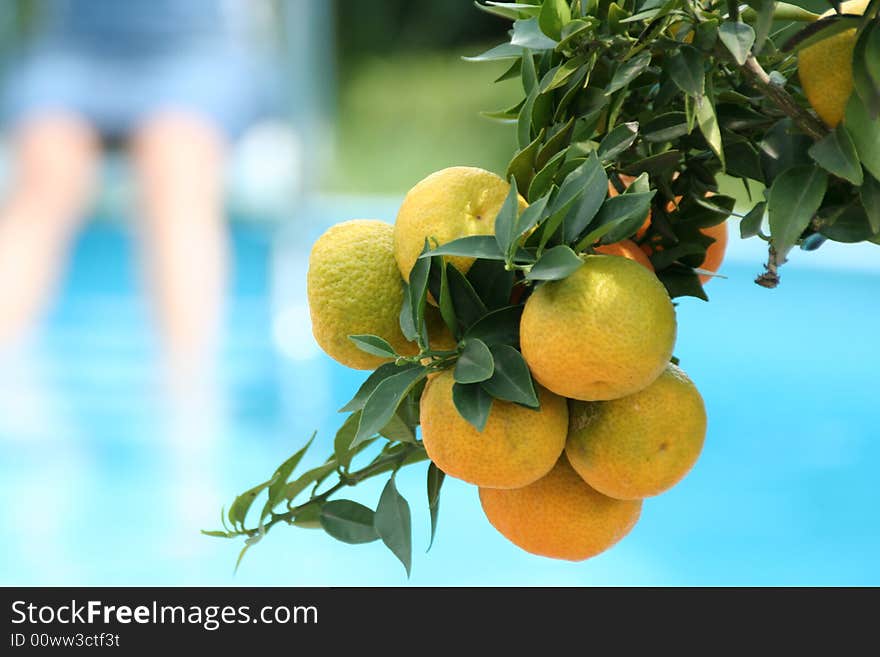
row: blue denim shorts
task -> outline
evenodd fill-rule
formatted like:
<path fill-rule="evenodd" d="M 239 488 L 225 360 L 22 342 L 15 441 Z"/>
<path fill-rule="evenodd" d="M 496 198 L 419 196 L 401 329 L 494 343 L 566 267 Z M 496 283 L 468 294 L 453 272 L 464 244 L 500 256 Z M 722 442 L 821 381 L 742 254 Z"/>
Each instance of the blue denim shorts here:
<path fill-rule="evenodd" d="M 163 110 L 181 110 L 203 116 L 230 137 L 234 137 L 273 103 L 273 77 L 269 66 L 230 44 L 222 43 L 190 44 L 185 50 L 144 57 L 109 57 L 55 47 L 36 47 L 7 67 L 3 95 L 6 122 L 15 123 L 36 114 L 57 110 L 75 113 L 90 122 L 106 137 L 125 137 L 147 117 Z"/>

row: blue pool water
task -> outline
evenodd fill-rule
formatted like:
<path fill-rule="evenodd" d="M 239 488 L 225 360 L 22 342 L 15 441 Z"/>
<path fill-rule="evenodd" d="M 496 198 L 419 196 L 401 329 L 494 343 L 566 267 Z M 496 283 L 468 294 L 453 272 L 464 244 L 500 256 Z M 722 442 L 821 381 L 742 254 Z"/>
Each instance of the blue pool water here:
<path fill-rule="evenodd" d="M 318 352 L 310 336 L 301 285 L 309 244 L 326 224 L 353 215 L 344 203 L 327 203 L 305 211 L 284 234 L 255 225 L 239 225 L 234 232 L 236 269 L 228 335 L 215 391 L 192 412 L 169 413 L 158 392 L 153 346 L 127 229 L 113 224 L 96 224 L 81 238 L 62 298 L 34 352 L 7 367 L 0 385 L 0 555 L 0 584 L 173 585 L 403 585 L 407 580 L 397 560 L 379 543 L 352 547 L 337 543 L 319 531 L 280 527 L 251 551 L 235 576 L 232 569 L 240 543 L 201 536 L 197 530 L 219 525 L 219 509 L 237 493 L 264 478 L 317 428 L 319 434 L 306 466 L 325 457 L 340 417 L 335 412 L 352 394 L 364 375 L 346 370 Z M 880 431 L 876 415 L 880 362 L 875 340 L 880 330 L 880 273 L 811 268 L 806 254 L 786 267 L 782 287 L 771 292 L 751 283 L 760 266 L 760 252 L 735 250 L 724 279 L 710 284 L 711 305 L 685 298 L 679 306 L 678 356 L 705 396 L 710 422 L 705 450 L 695 470 L 674 490 L 645 504 L 641 522 L 614 550 L 578 565 L 535 558 L 506 543 L 483 518 L 474 487 L 448 480 L 442 498 L 438 539 L 426 556 L 428 529 L 422 465 L 403 472 L 399 484 L 412 506 L 415 537 L 413 584 L 525 585 L 880 584 L 880 484 Z M 379 483 L 354 492 L 357 499 L 375 505 Z M 374 203 L 369 212 L 389 217 L 394 204 Z"/>

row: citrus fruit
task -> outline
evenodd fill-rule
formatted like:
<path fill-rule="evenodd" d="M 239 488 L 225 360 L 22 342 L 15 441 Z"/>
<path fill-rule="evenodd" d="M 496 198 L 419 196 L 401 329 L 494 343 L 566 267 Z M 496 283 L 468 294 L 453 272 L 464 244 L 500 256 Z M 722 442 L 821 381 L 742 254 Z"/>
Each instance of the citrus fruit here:
<path fill-rule="evenodd" d="M 843 118 L 847 103 L 853 91 L 852 62 L 853 52 L 857 37 L 857 28 L 853 28 L 828 37 L 801 50 L 798 55 L 798 73 L 807 100 L 822 120 L 830 127 L 835 127 Z M 862 15 L 867 7 L 869 0 L 851 0 L 841 3 L 841 13 Z M 833 8 L 823 14 L 822 17 L 832 16 L 835 12 Z"/>
<path fill-rule="evenodd" d="M 323 350 L 336 361 L 355 369 L 373 369 L 388 360 L 362 351 L 349 339 L 349 335 L 368 334 L 384 338 L 399 354 L 412 355 L 418 352 L 416 345 L 407 341 L 399 327 L 399 316 L 403 300 L 403 287 L 392 249 L 392 225 L 376 220 L 352 220 L 332 226 L 315 243 L 310 254 L 307 281 L 307 293 L 314 337 Z"/>
<path fill-rule="evenodd" d="M 539 411 L 495 399 L 485 426 L 481 432 L 459 415 L 453 401 L 454 376 L 450 369 L 430 377 L 420 401 L 420 420 L 424 446 L 430 459 L 446 474 L 480 486 L 495 488 L 515 488 L 528 485 L 547 473 L 554 465 L 564 448 L 568 424 L 567 404 L 565 400 L 545 390 L 537 389 L 541 406 Z"/>
<path fill-rule="evenodd" d="M 526 301 L 520 325 L 520 336 L 522 353 L 535 379 L 551 391 L 563 396 L 588 401 L 613 399 L 631 394 L 647 386 L 663 371 L 671 356 L 676 334 L 675 312 L 666 290 L 657 278 L 644 267 L 629 259 L 604 255 L 586 256 L 584 264 L 566 279 L 544 283 Z"/>
<path fill-rule="evenodd" d="M 707 248 L 704 260 L 700 267 L 702 269 L 713 272 L 717 272 L 723 260 L 726 250 L 728 242 L 728 230 L 726 221 L 716 225 L 701 229 L 702 233 L 716 240 Z M 704 274 L 700 274 L 700 282 L 704 284 L 714 277 Z"/>
<path fill-rule="evenodd" d="M 654 269 L 649 258 L 641 248 L 636 243 L 631 240 L 624 240 L 612 244 L 597 246 L 594 250 L 600 254 L 626 257 L 640 264 L 653 273 Z"/>
<path fill-rule="evenodd" d="M 509 184 L 494 173 L 478 168 L 458 166 L 435 172 L 416 184 L 407 194 L 399 210 L 394 228 L 394 253 L 401 274 L 408 282 L 410 271 L 424 248 L 425 239 L 429 239 L 432 247 L 463 237 L 477 235 L 493 235 L 495 219 L 509 192 Z M 473 258 L 453 256 L 447 259 L 457 268 L 465 274 L 473 262 Z M 520 211 L 528 205 L 520 198 Z"/>
<path fill-rule="evenodd" d="M 596 491 L 583 481 L 563 456 L 546 476 L 526 487 L 510 490 L 481 488 L 479 493 L 483 509 L 490 523 L 510 541 L 530 553 L 552 558 L 579 561 L 595 556 L 617 543 L 635 526 L 641 511 L 642 501 L 623 501 L 610 498 Z"/>
<path fill-rule="evenodd" d="M 703 445 L 706 429 L 706 414 L 702 398 L 696 387 L 680 368 L 670 364 L 657 380 L 642 391 L 610 402 L 570 402 L 570 427 L 566 447 L 566 454 L 571 465 L 588 484 L 600 492 L 613 498 L 631 500 L 656 495 L 670 488 L 683 478 L 696 462 Z"/>

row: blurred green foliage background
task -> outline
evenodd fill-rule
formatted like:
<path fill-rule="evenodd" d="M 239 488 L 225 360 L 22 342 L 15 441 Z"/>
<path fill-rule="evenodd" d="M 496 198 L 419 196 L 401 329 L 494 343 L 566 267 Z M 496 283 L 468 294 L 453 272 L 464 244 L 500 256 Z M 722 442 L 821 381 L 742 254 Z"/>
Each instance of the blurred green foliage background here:
<path fill-rule="evenodd" d="M 519 100 L 518 81 L 491 84 L 505 69 L 504 64 L 468 63 L 461 56 L 477 54 L 503 40 L 510 24 L 476 9 L 470 0 L 446 0 L 439 2 L 384 0 L 380 3 L 339 0 L 336 6 L 337 55 L 338 69 L 336 148 L 334 167 L 323 185 L 330 192 L 396 194 L 404 192 L 430 172 L 451 165 L 472 165 L 503 172 L 516 144 L 512 127 L 480 116 L 481 111 L 506 108 Z"/>
<path fill-rule="evenodd" d="M 521 99 L 517 80 L 491 84 L 504 70 L 504 64 L 468 63 L 460 57 L 476 54 L 504 40 L 509 23 L 475 9 L 472 0 L 383 0 L 379 2 L 337 0 L 335 11 L 338 72 L 336 146 L 334 167 L 323 185 L 330 192 L 396 194 L 406 191 L 426 174 L 446 166 L 461 164 L 479 166 L 502 173 L 516 146 L 512 127 L 480 116 L 481 111 L 505 108 Z M 831 7 L 829 0 L 788 0 L 818 13 Z"/>

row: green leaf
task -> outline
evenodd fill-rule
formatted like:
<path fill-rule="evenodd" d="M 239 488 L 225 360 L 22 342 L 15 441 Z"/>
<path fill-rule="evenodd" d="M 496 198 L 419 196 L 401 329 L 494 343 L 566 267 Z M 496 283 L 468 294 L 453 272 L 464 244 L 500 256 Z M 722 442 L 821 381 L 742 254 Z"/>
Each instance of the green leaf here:
<path fill-rule="evenodd" d="M 705 57 L 697 49 L 683 44 L 678 52 L 669 57 L 667 67 L 668 72 L 674 84 L 685 93 L 695 98 L 703 96 L 705 89 L 704 65 Z"/>
<path fill-rule="evenodd" d="M 442 486 L 446 475 L 432 462 L 429 466 L 427 472 L 427 496 L 430 515 L 431 529 L 428 551 L 429 551 L 434 541 L 438 520 L 440 496 Z"/>
<path fill-rule="evenodd" d="M 234 529 L 237 526 L 243 528 L 248 512 L 259 494 L 268 488 L 274 480 L 270 479 L 246 491 L 235 498 L 227 513 L 228 520 Z"/>
<path fill-rule="evenodd" d="M 719 28 L 718 33 L 719 38 L 731 53 L 737 63 L 741 66 L 745 63 L 755 42 L 755 32 L 749 25 L 739 22 L 723 22 Z"/>
<path fill-rule="evenodd" d="M 495 398 L 520 404 L 533 408 L 539 408 L 539 403 L 530 372 L 520 352 L 516 349 L 508 345 L 494 345 L 490 348 L 495 364 L 495 370 L 493 376 L 481 384 L 484 389 Z"/>
<path fill-rule="evenodd" d="M 465 276 L 455 267 L 449 264 L 447 268 L 449 287 L 458 322 L 461 327 L 465 331 L 487 313 L 487 308 Z"/>
<path fill-rule="evenodd" d="M 334 439 L 334 453 L 337 465 L 347 472 L 352 456 L 351 447 L 355 437 L 360 419 L 361 411 L 355 411 L 348 416 L 337 432 Z"/>
<path fill-rule="evenodd" d="M 361 350 L 367 353 L 384 358 L 395 358 L 397 355 L 393 347 L 387 341 L 380 337 L 373 335 L 360 334 L 362 335 L 351 335 L 347 337 Z"/>
<path fill-rule="evenodd" d="M 521 79 L 523 88 L 526 95 L 528 95 L 534 91 L 538 85 L 538 79 L 533 56 L 528 49 L 524 49 L 521 59 Z"/>
<path fill-rule="evenodd" d="M 646 70 L 650 64 L 651 60 L 651 55 L 649 51 L 645 50 L 634 57 L 620 64 L 611 80 L 605 90 L 605 94 L 609 96 L 615 92 L 625 87 L 634 80 Z"/>
<path fill-rule="evenodd" d="M 643 138 L 647 141 L 654 143 L 660 143 L 673 141 L 688 134 L 689 131 L 686 118 L 683 112 L 669 112 L 657 116 L 643 126 L 642 131 Z"/>
<path fill-rule="evenodd" d="M 517 225 L 514 235 L 514 243 L 512 249 L 515 249 L 518 244 L 521 237 L 527 233 L 539 223 L 544 217 L 545 210 L 551 195 L 548 193 L 536 200 L 526 208 L 520 216 Z"/>
<path fill-rule="evenodd" d="M 411 570 L 412 546 L 410 509 L 406 500 L 401 496 L 396 487 L 394 474 L 391 476 L 381 495 L 374 519 L 375 530 L 383 542 L 400 561 L 404 566 L 409 577 Z"/>
<path fill-rule="evenodd" d="M 573 242 L 578 237 L 594 218 L 604 202 L 608 192 L 608 179 L 604 169 L 595 153 L 590 153 L 588 160 L 579 168 L 581 172 L 576 180 L 581 190 L 580 198 L 573 204 L 564 219 L 563 238 L 564 242 Z"/>
<path fill-rule="evenodd" d="M 533 113 L 539 91 L 536 87 L 527 96 L 520 110 L 517 120 L 516 132 L 517 138 L 517 143 L 520 149 L 525 149 L 532 141 Z"/>
<path fill-rule="evenodd" d="M 495 260 L 504 260 L 505 256 L 499 249 L 497 239 L 492 235 L 473 235 L 456 239 L 437 247 L 428 253 L 423 255 L 419 258 L 427 258 L 438 255 L 455 256 L 462 256 Z"/>
<path fill-rule="evenodd" d="M 867 175 L 860 190 L 860 199 L 873 233 L 880 233 L 880 182 L 874 176 Z"/>
<path fill-rule="evenodd" d="M 555 178 L 564 160 L 566 152 L 562 151 L 552 157 L 544 167 L 534 175 L 529 186 L 527 196 L 529 200 L 538 198 L 550 193 Z"/>
<path fill-rule="evenodd" d="M 507 174 L 509 180 L 512 176 L 516 181 L 517 185 L 522 189 L 528 189 L 530 183 L 534 175 L 535 163 L 540 146 L 544 136 L 544 130 L 527 146 L 516 154 L 508 165 Z"/>
<path fill-rule="evenodd" d="M 399 412 L 393 415 L 389 421 L 378 433 L 389 441 L 415 444 L 416 440 L 413 428 L 402 419 Z"/>
<path fill-rule="evenodd" d="M 560 186 L 551 206 L 551 213 L 555 214 L 560 211 L 569 208 L 571 203 L 584 193 L 585 188 L 592 185 L 594 179 L 598 177 L 602 168 L 594 153 L 590 153 L 591 157 L 579 165 L 567 175 Z M 603 170 L 600 175 L 605 175 Z"/>
<path fill-rule="evenodd" d="M 440 291 L 438 300 L 439 309 L 443 320 L 452 335 L 457 338 L 460 337 L 460 332 L 448 280 L 447 264 L 442 257 L 438 257 L 439 263 L 434 261 L 437 267 L 432 267 L 432 271 L 437 270 L 440 272 Z"/>
<path fill-rule="evenodd" d="M 675 264 L 665 269 L 657 272 L 657 276 L 666 288 L 670 298 L 676 298 L 685 296 L 689 296 L 708 301 L 707 297 L 700 282 L 698 275 L 689 267 L 679 264 Z"/>
<path fill-rule="evenodd" d="M 762 201 L 756 204 L 742 219 L 740 225 L 740 230 L 741 238 L 745 239 L 751 237 L 758 235 L 761 229 L 766 208 L 766 203 Z"/>
<path fill-rule="evenodd" d="M 876 234 L 863 207 L 857 205 L 851 205 L 835 216 L 832 224 L 821 226 L 820 233 L 832 240 L 845 243 L 852 243 L 864 241 L 872 238 Z"/>
<path fill-rule="evenodd" d="M 562 29 L 571 19 L 571 13 L 567 0 L 544 0 L 542 4 L 538 20 L 542 32 L 546 35 L 557 41 L 561 38 Z"/>
<path fill-rule="evenodd" d="M 697 122 L 701 132 L 712 150 L 718 157 L 724 166 L 725 161 L 720 128 L 717 121 L 714 107 L 711 100 L 708 96 L 702 96 L 695 101 L 695 109 Z"/>
<path fill-rule="evenodd" d="M 600 228 L 606 228 L 602 232 L 602 242 L 607 244 L 617 242 L 630 236 L 638 230 L 645 221 L 655 191 L 643 192 L 632 192 L 628 190 L 623 194 L 607 199 L 597 214 L 595 219 L 590 226 L 591 234 Z M 579 244 L 583 244 L 584 248 L 591 245 L 598 239 L 587 235 Z M 630 189 L 635 186 L 631 184 Z"/>
<path fill-rule="evenodd" d="M 478 383 L 472 384 L 466 384 L 454 383 L 452 391 L 453 401 L 459 415 L 472 425 L 481 433 L 485 427 L 494 398 Z"/>
<path fill-rule="evenodd" d="M 503 308 L 509 304 L 515 276 L 514 271 L 506 269 L 505 265 L 502 261 L 477 259 L 468 271 L 466 278 L 470 283 L 475 292 L 482 301 L 487 309 Z"/>
<path fill-rule="evenodd" d="M 639 126 L 638 122 L 628 122 L 618 126 L 608 133 L 602 141 L 598 149 L 597 154 L 600 159 L 605 162 L 609 162 L 628 149 L 635 141 L 638 135 Z"/>
<path fill-rule="evenodd" d="M 868 24 L 859 35 L 853 51 L 852 69 L 854 88 L 856 93 L 860 98 L 870 117 L 876 120 L 880 115 L 880 22 L 875 21 Z"/>
<path fill-rule="evenodd" d="M 508 194 L 495 219 L 494 229 L 499 251 L 507 258 L 511 257 L 516 247 L 518 216 L 519 218 L 519 197 L 516 179 L 512 178 Z"/>
<path fill-rule="evenodd" d="M 399 316 L 399 325 L 404 336 L 411 342 L 417 341 L 419 337 L 419 332 L 416 328 L 412 306 L 410 288 L 409 284 L 402 280 L 401 284 L 403 289 L 403 300 Z"/>
<path fill-rule="evenodd" d="M 519 342 L 519 326 L 523 308 L 522 304 L 514 306 L 507 306 L 488 313 L 473 325 L 464 335 L 464 339 L 479 339 L 488 345 L 505 344 L 516 346 Z"/>
<path fill-rule="evenodd" d="M 431 263 L 430 259 L 423 259 L 419 257 L 410 270 L 408 288 L 410 309 L 412 316 L 412 325 L 415 330 L 417 340 L 421 345 L 424 334 L 424 310 L 427 299 L 428 283 Z M 430 249 L 428 239 L 425 239 L 422 255 L 429 253 Z"/>
<path fill-rule="evenodd" d="M 419 366 L 401 372 L 385 379 L 380 382 L 367 400 L 363 408 L 356 435 L 352 447 L 377 434 L 391 419 L 401 401 L 413 386 L 427 375 L 427 368 Z"/>
<path fill-rule="evenodd" d="M 827 175 L 817 166 L 801 166 L 788 169 L 775 179 L 768 194 L 768 210 L 772 244 L 778 253 L 784 256 L 797 242 L 821 205 L 827 186 Z"/>
<path fill-rule="evenodd" d="M 599 22 L 595 19 L 586 20 L 574 19 L 563 27 L 561 38 L 556 47 L 557 52 L 562 52 L 574 46 L 576 41 L 587 36 L 590 30 Z"/>
<path fill-rule="evenodd" d="M 513 23 L 513 34 L 510 41 L 510 45 L 533 50 L 553 50 L 558 42 L 543 33 L 539 25 L 538 18 L 530 18 L 528 19 L 518 20 Z"/>
<path fill-rule="evenodd" d="M 855 145 L 847 132 L 842 125 L 838 125 L 834 130 L 810 147 L 809 154 L 820 166 L 830 173 L 846 180 L 857 186 L 861 185 L 863 181 L 863 175 Z"/>
<path fill-rule="evenodd" d="M 814 143 L 811 139 L 802 133 L 795 127 L 790 119 L 782 119 L 769 129 L 758 145 L 761 150 L 762 165 L 768 182 L 772 182 L 774 178 L 790 167 L 800 165 L 809 161 L 808 149 Z"/>
<path fill-rule="evenodd" d="M 540 258 L 526 275 L 526 280 L 560 280 L 567 277 L 583 265 L 581 258 L 569 247 L 565 245 L 558 245 L 544 252 Z"/>
<path fill-rule="evenodd" d="M 366 401 L 381 381 L 402 371 L 409 369 L 417 368 L 420 366 L 413 364 L 408 364 L 398 365 L 394 363 L 385 363 L 371 373 L 358 390 L 355 396 L 344 406 L 338 412 L 352 412 L 362 409 Z"/>
<path fill-rule="evenodd" d="M 757 19 L 755 25 L 756 38 L 753 47 L 753 51 L 756 55 L 760 54 L 772 28 L 777 2 L 772 0 L 758 0 L 752 5 L 756 4 Z"/>
<path fill-rule="evenodd" d="M 377 540 L 379 536 L 374 526 L 375 513 L 366 506 L 350 500 L 341 499 L 329 501 L 321 507 L 320 522 L 325 532 L 334 538 L 345 543 L 354 544 L 368 543 Z"/>
<path fill-rule="evenodd" d="M 464 348 L 458 359 L 454 371 L 454 380 L 459 383 L 466 384 L 482 382 L 490 378 L 494 372 L 494 363 L 492 355 L 486 344 L 478 338 L 470 338 L 465 341 Z"/>
<path fill-rule="evenodd" d="M 567 122 L 559 127 L 556 132 L 549 137 L 539 151 L 534 161 L 534 169 L 539 170 L 544 167 L 551 158 L 567 146 L 570 142 L 575 122 L 575 117 L 571 117 Z M 526 186 L 520 185 L 520 189 L 526 189 Z M 534 198 L 530 196 L 530 200 Z"/>
<path fill-rule="evenodd" d="M 523 55 L 523 48 L 509 43 L 504 43 L 492 48 L 484 53 L 474 56 L 467 56 L 463 57 L 464 61 L 479 62 L 503 60 L 518 59 Z"/>
<path fill-rule="evenodd" d="M 298 465 L 316 437 L 315 431 L 305 445 L 277 468 L 271 479 L 271 483 L 268 490 L 268 498 L 261 515 L 261 519 L 266 518 L 271 512 L 277 504 L 286 499 L 287 480 Z"/>
<path fill-rule="evenodd" d="M 292 521 L 293 525 L 301 528 L 318 529 L 322 528 L 320 521 L 321 512 L 325 502 L 315 501 L 304 505 L 298 510 Z"/>
<path fill-rule="evenodd" d="M 288 501 L 292 501 L 307 488 L 312 485 L 318 484 L 331 474 L 335 472 L 338 466 L 334 458 L 325 463 L 306 472 L 301 475 L 295 480 L 287 484 L 285 491 L 285 496 Z"/>
<path fill-rule="evenodd" d="M 875 179 L 880 179 L 880 118 L 871 119 L 869 112 L 857 94 L 853 94 L 848 103 L 844 123 L 844 127 L 851 137 L 863 166 Z"/>
<path fill-rule="evenodd" d="M 562 63 L 557 69 L 546 88 L 542 91 L 551 91 L 564 85 L 580 68 L 586 64 L 588 60 L 585 55 L 579 55 Z"/>

